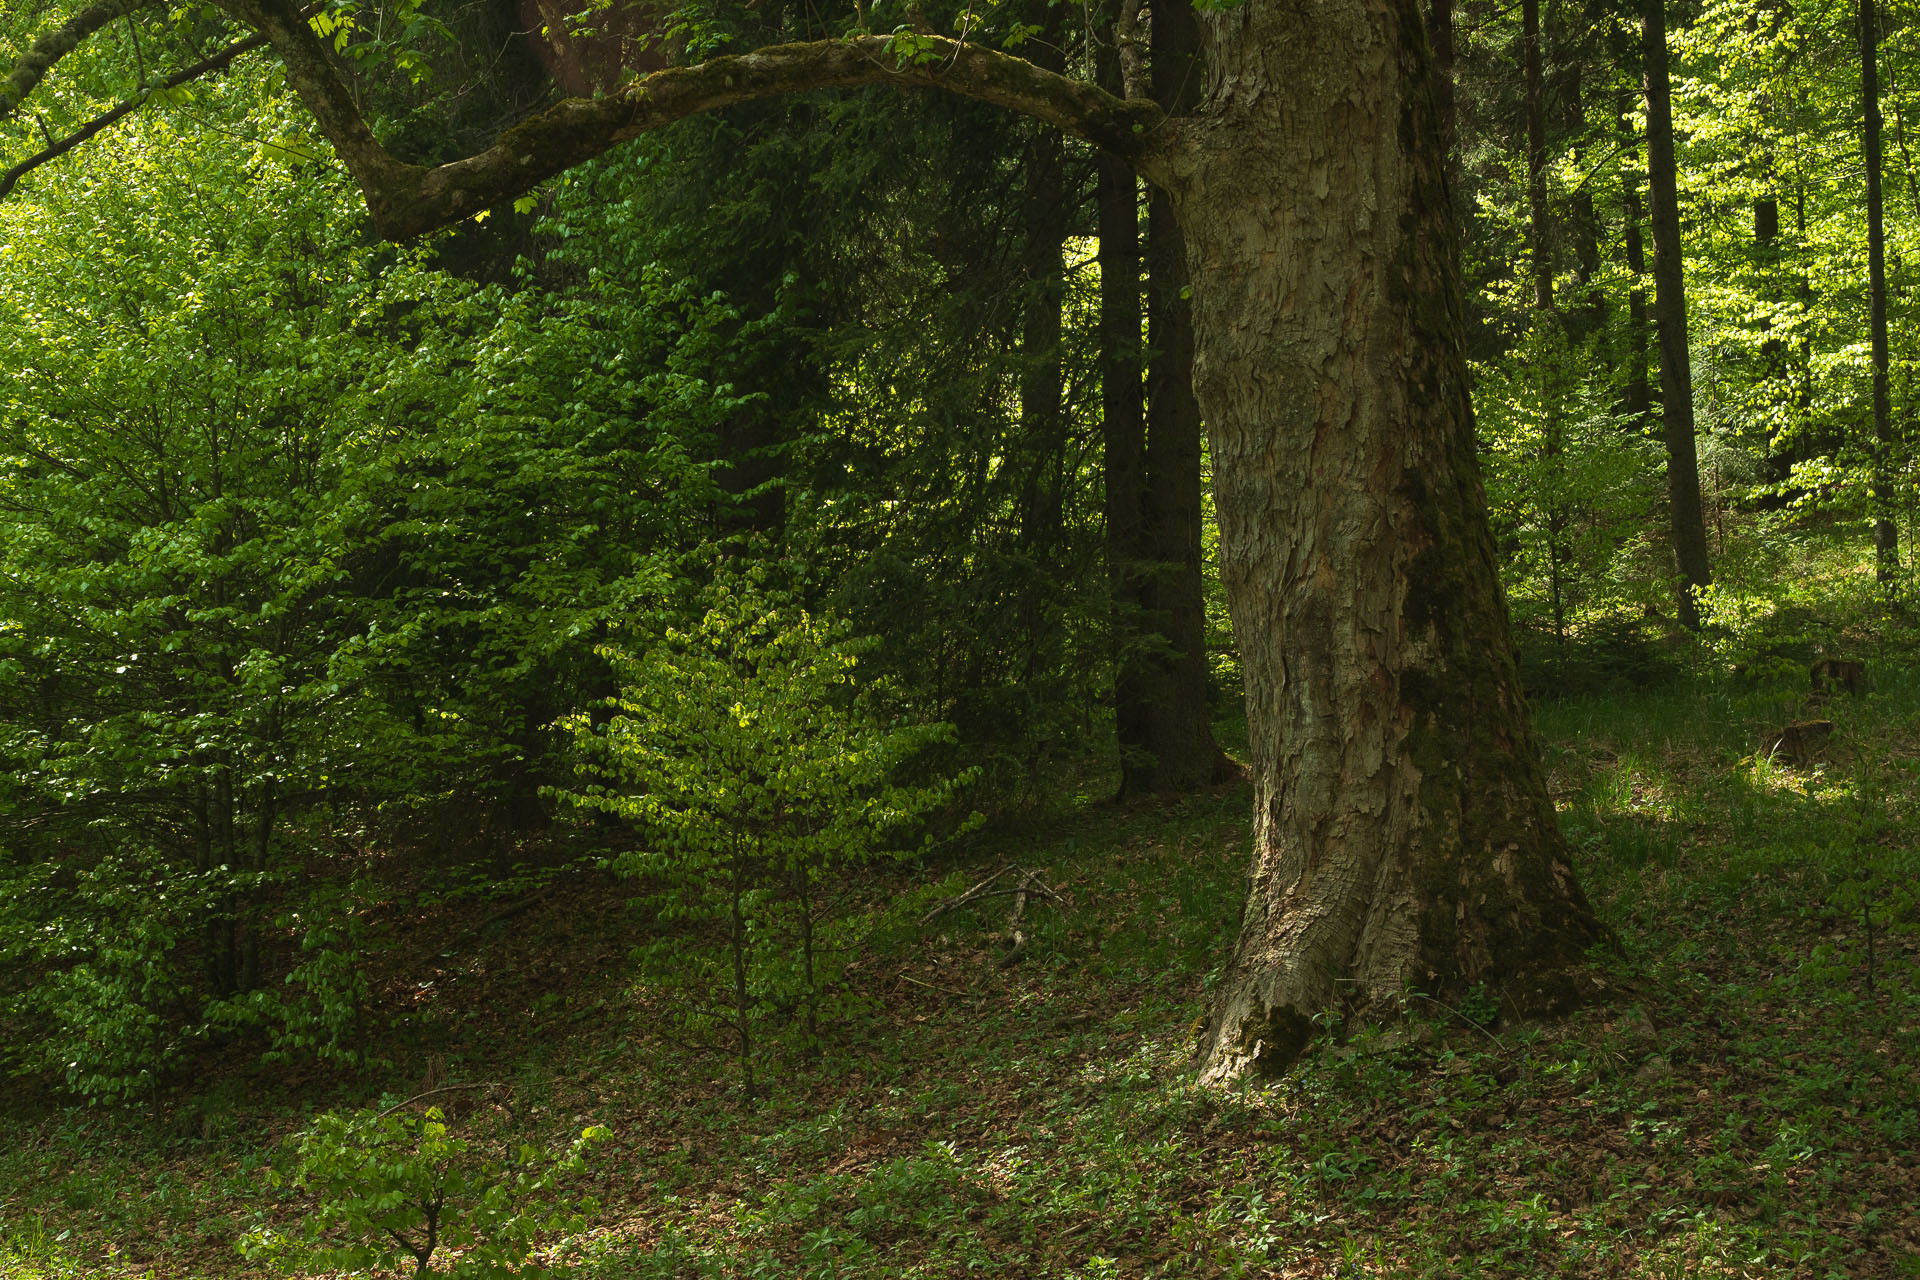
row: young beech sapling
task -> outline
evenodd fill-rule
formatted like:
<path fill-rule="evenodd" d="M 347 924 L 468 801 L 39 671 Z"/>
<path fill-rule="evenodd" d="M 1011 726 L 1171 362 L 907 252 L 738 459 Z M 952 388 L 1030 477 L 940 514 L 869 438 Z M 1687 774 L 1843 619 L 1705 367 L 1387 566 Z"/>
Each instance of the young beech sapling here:
<path fill-rule="evenodd" d="M 436 1253 L 453 1254 L 451 1263 L 434 1273 L 466 1280 L 499 1280 L 551 1273 L 528 1262 L 538 1236 L 578 1229 L 586 1203 L 573 1198 L 564 1210 L 554 1202 L 561 1177 L 582 1170 L 587 1149 L 610 1135 L 606 1128 L 592 1125 L 557 1151 L 511 1142 L 495 1153 L 474 1137 L 455 1135 L 436 1106 L 416 1113 L 403 1107 L 324 1114 L 291 1141 L 292 1171 L 273 1170 L 268 1181 L 309 1193 L 316 1203 L 291 1233 L 264 1228 L 248 1233 L 239 1246 L 247 1258 L 329 1272 L 428 1275 Z"/>
<path fill-rule="evenodd" d="M 834 922 L 822 905 L 827 879 L 910 848 L 906 836 L 935 811 L 952 811 L 969 774 L 902 783 L 902 768 L 932 745 L 954 737 L 948 724 L 903 724 L 882 713 L 879 685 L 858 679 L 859 654 L 869 646 L 833 620 L 809 614 L 789 597 L 765 588 L 753 569 L 724 568 L 702 597 L 698 622 L 602 649 L 621 687 L 599 717 L 583 713 L 565 720 L 581 751 L 585 785 L 561 798 L 632 822 L 641 843 L 615 863 L 621 872 L 645 879 L 661 923 L 679 926 L 639 951 L 650 971 L 677 986 L 689 1005 L 683 1021 L 696 1034 L 719 1029 L 731 1040 L 747 1093 L 754 1093 L 753 1050 L 758 1030 L 776 1015 L 801 1033 L 808 1053 L 816 1050 L 823 997 L 844 963 L 845 947 L 822 945 Z"/>

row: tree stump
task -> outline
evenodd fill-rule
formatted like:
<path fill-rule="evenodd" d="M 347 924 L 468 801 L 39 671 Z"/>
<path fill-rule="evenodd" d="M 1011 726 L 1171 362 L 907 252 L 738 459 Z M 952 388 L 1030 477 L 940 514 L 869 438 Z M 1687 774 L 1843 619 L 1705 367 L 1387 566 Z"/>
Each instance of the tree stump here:
<path fill-rule="evenodd" d="M 1809 720 L 1790 723 L 1781 730 L 1768 734 L 1762 745 L 1761 754 L 1779 763 L 1794 764 L 1808 764 L 1819 757 L 1832 733 L 1833 723 L 1827 720 Z"/>

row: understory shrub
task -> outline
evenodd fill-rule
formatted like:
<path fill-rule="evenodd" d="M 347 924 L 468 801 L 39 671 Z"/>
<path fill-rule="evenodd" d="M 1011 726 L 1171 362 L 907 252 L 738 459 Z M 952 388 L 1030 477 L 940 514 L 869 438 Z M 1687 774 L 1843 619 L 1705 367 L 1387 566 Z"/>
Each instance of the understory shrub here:
<path fill-rule="evenodd" d="M 329 1272 L 376 1273 L 412 1267 L 414 1276 L 428 1275 L 436 1253 L 454 1254 L 452 1262 L 433 1273 L 461 1280 L 487 1280 L 556 1274 L 556 1269 L 528 1262 L 539 1237 L 577 1229 L 592 1202 L 574 1199 L 562 1208 L 555 1193 L 562 1177 L 582 1170 L 588 1149 L 611 1134 L 602 1126 L 589 1126 L 563 1148 L 546 1150 L 528 1143 L 507 1143 L 495 1154 L 478 1138 L 454 1133 L 439 1107 L 414 1112 L 401 1105 L 379 1111 L 327 1112 L 289 1142 L 290 1167 L 271 1170 L 268 1183 L 310 1195 L 315 1203 L 292 1231 L 260 1227 L 241 1240 L 241 1251 L 248 1259 Z"/>
<path fill-rule="evenodd" d="M 746 1089 L 752 1094 L 755 1034 L 770 1022 L 797 1035 L 808 1052 L 817 1050 L 820 1023 L 855 940 L 854 926 L 825 899 L 828 884 L 884 857 L 910 853 L 929 816 L 953 810 L 970 773 L 904 780 L 911 763 L 932 745 L 953 740 L 949 725 L 907 723 L 889 713 L 884 685 L 859 680 L 859 657 L 869 646 L 832 618 L 808 614 L 791 595 L 766 587 L 761 570 L 723 567 L 702 598 L 698 622 L 649 635 L 632 633 L 600 650 L 615 672 L 621 691 L 600 709 L 564 720 L 581 752 L 582 787 L 559 794 L 574 805 L 631 822 L 639 846 L 615 860 L 616 869 L 639 880 L 664 929 L 637 951 L 644 972 L 672 986 L 685 1002 L 680 1021 L 690 1034 L 729 1033 Z"/>

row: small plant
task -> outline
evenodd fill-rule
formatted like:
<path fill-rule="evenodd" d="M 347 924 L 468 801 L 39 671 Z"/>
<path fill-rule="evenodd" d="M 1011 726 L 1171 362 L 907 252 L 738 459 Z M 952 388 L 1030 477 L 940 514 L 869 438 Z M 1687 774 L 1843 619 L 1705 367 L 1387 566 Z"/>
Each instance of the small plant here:
<path fill-rule="evenodd" d="M 553 1206 L 553 1193 L 562 1176 L 581 1170 L 587 1149 L 610 1134 L 603 1126 L 589 1127 L 562 1150 L 548 1151 L 523 1143 L 489 1156 L 474 1139 L 454 1135 L 438 1107 L 416 1113 L 393 1107 L 383 1111 L 328 1112 L 290 1142 L 295 1162 L 290 1174 L 276 1168 L 268 1174 L 272 1186 L 290 1185 L 311 1194 L 318 1202 L 291 1234 L 262 1229 L 249 1233 L 240 1246 L 245 1257 L 324 1271 L 430 1274 L 434 1256 L 443 1250 L 458 1256 L 440 1273 L 465 1280 L 492 1280 L 550 1272 L 528 1268 L 534 1241 L 542 1234 L 578 1229 L 582 1215 Z"/>
<path fill-rule="evenodd" d="M 274 920 L 275 928 L 299 935 L 298 959 L 278 988 L 258 988 L 212 1004 L 207 1011 L 210 1025 L 234 1028 L 262 1027 L 270 1037 L 270 1046 L 262 1056 L 263 1063 L 285 1064 L 311 1058 L 355 1067 L 371 1064 L 363 1048 L 363 1016 L 370 992 L 363 968 L 367 882 L 357 876 L 344 885 L 324 881 L 314 886 L 295 909 L 284 911 Z"/>
<path fill-rule="evenodd" d="M 837 622 L 812 616 L 744 571 L 726 568 L 704 595 L 705 614 L 688 630 L 668 629 L 644 649 L 604 646 L 622 688 L 602 722 L 584 713 L 564 722 L 582 750 L 589 786 L 562 799 L 631 821 L 644 843 L 615 866 L 659 887 L 652 900 L 662 918 L 725 941 L 716 947 L 671 934 L 642 949 L 638 958 L 695 1000 L 687 1028 L 698 1033 L 717 1026 L 730 1033 L 746 1092 L 754 1094 L 753 1048 L 758 1024 L 781 1014 L 814 1051 L 823 1002 L 851 940 L 828 936 L 838 923 L 822 902 L 825 880 L 906 848 L 902 836 L 932 812 L 953 807 L 967 774 L 908 785 L 896 780 L 903 767 L 933 744 L 952 740 L 951 726 L 901 724 L 876 706 L 877 685 L 857 683 L 858 656 L 867 647 Z"/>

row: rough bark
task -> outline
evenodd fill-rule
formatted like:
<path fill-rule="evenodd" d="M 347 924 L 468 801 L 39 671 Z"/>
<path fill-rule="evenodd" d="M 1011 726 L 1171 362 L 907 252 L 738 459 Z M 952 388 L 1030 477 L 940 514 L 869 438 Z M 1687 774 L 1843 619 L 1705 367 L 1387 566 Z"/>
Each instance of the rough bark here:
<path fill-rule="evenodd" d="M 1859 0 L 1858 22 L 1864 123 L 1863 144 L 1865 162 L 1869 260 L 1869 310 L 1873 417 L 1872 466 L 1872 499 L 1877 582 L 1885 588 L 1898 577 L 1898 542 L 1890 467 L 1894 441 L 1890 415 L 1888 379 L 1889 345 L 1886 312 L 1885 246 L 1882 183 L 1883 153 L 1877 63 L 1878 24 L 1874 0 Z"/>
<path fill-rule="evenodd" d="M 1443 148 L 1449 156 L 1449 179 L 1457 177 L 1458 170 L 1453 161 L 1457 140 L 1457 119 L 1455 74 L 1456 60 L 1454 0 L 1430 0 L 1427 16 L 1427 30 L 1431 55 L 1432 89 L 1437 126 Z"/>
<path fill-rule="evenodd" d="M 1658 332 L 1663 433 L 1666 445 L 1670 527 L 1679 574 L 1677 604 L 1680 622 L 1689 628 L 1699 627 L 1698 593 L 1711 584 L 1711 578 L 1698 473 L 1682 253 L 1677 204 L 1677 173 L 1671 112 L 1664 0 L 1642 0 L 1642 51 L 1647 130 L 1650 218 L 1654 252 L 1654 321 Z"/>
<path fill-rule="evenodd" d="M 1228 590 L 1245 665 L 1257 794 L 1252 885 L 1239 941 L 1220 985 L 1202 1052 L 1208 1079 L 1284 1064 L 1307 1043 L 1317 1014 L 1391 1009 L 1410 986 L 1442 996 L 1482 984 L 1514 1010 L 1545 1011 L 1576 1000 L 1584 951 L 1606 935 L 1583 901 L 1554 821 L 1514 660 L 1478 472 L 1462 348 L 1461 296 L 1441 149 L 1417 9 L 1405 0 L 1334 0 L 1307 13 L 1260 2 L 1210 15 L 1215 58 L 1206 114 L 1192 122 L 1173 191 L 1190 247 L 1198 352 L 1194 380 L 1211 433 Z"/>

